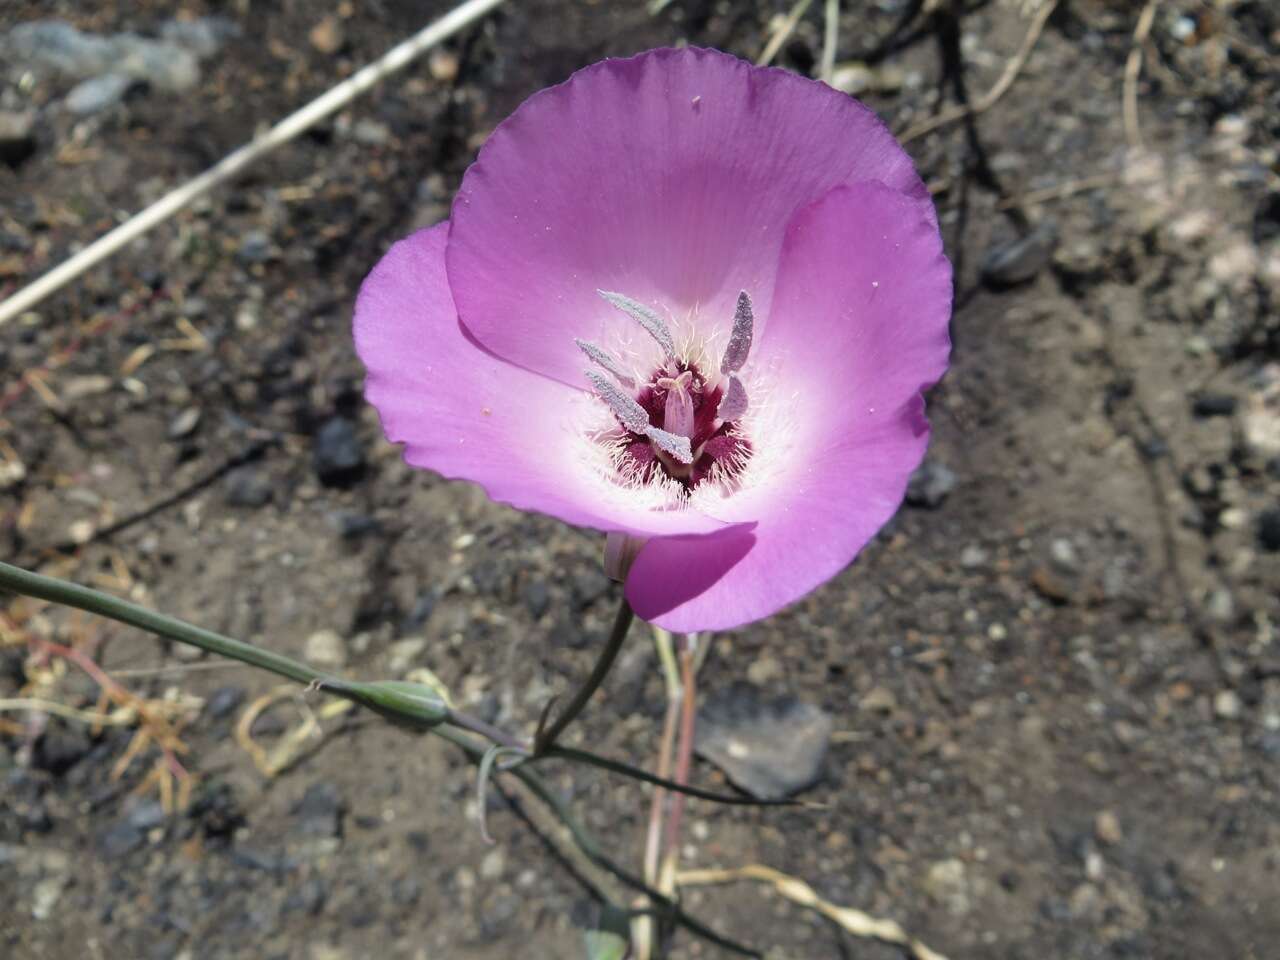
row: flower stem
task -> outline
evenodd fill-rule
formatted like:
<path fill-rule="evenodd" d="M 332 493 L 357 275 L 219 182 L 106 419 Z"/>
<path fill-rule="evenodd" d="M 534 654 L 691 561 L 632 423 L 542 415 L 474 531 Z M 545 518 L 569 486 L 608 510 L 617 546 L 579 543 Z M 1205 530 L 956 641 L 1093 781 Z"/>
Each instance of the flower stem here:
<path fill-rule="evenodd" d="M 682 786 L 687 783 L 691 766 L 695 731 L 696 709 L 696 679 L 695 652 L 691 647 L 691 639 L 680 635 L 677 639 L 681 676 L 681 709 L 679 737 L 673 779 Z M 683 793 L 676 793 L 671 799 L 670 809 L 665 826 L 665 853 L 660 873 L 659 888 L 666 892 L 674 892 L 674 878 L 679 858 L 679 840 L 686 799 Z"/>
<path fill-rule="evenodd" d="M 635 615 L 625 596 L 621 601 L 609 640 L 599 656 L 589 676 L 562 712 L 535 738 L 534 756 L 546 753 L 566 727 L 581 713 L 603 681 L 613 664 L 622 646 Z"/>

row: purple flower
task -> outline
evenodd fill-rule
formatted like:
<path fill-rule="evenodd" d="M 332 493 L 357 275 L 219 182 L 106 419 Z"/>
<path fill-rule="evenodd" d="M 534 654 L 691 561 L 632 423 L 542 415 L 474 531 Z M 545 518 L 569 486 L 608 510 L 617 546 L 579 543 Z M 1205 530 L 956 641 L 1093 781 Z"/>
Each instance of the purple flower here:
<path fill-rule="evenodd" d="M 530 98 L 494 131 L 463 180 L 449 220 L 396 243 L 365 281 L 355 309 L 355 344 L 369 371 L 366 390 L 391 440 L 405 444 L 409 464 L 482 484 L 493 499 L 607 532 L 631 562 L 624 591 L 639 616 L 676 632 L 728 628 L 769 615 L 839 573 L 895 511 L 929 440 L 922 395 L 947 368 L 951 279 L 931 202 L 908 157 L 870 110 L 825 85 L 713 51 L 667 49 L 599 63 Z"/>

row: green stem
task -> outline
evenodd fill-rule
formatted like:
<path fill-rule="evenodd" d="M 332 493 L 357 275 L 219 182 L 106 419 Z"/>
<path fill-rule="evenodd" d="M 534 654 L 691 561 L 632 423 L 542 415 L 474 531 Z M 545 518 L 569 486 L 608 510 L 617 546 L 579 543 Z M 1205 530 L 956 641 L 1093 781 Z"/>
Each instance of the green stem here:
<path fill-rule="evenodd" d="M 635 615 L 625 596 L 621 601 L 610 637 L 586 681 L 576 692 L 572 700 L 555 720 L 536 737 L 534 755 L 545 754 L 568 725 L 581 713 L 603 681 L 613 664 L 622 646 Z"/>
<path fill-rule="evenodd" d="M 35 573 L 0 561 L 0 588 L 104 616 L 172 640 L 190 645 L 258 667 L 303 684 L 318 683 L 325 685 L 342 682 L 307 665 L 269 650 L 198 627 L 91 588 Z"/>

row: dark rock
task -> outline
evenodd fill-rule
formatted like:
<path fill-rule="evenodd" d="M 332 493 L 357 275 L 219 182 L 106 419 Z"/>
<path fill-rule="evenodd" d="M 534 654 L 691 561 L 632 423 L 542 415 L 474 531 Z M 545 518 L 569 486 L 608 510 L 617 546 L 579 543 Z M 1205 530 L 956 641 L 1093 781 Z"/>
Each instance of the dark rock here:
<path fill-rule="evenodd" d="M 411 633 L 416 631 L 420 628 L 430 619 L 438 600 L 438 596 L 435 590 L 427 590 L 420 595 L 401 625 L 401 633 Z"/>
<path fill-rule="evenodd" d="M 539 619 L 546 613 L 550 603 L 550 592 L 547 583 L 541 579 L 535 579 L 526 583 L 522 592 L 525 604 L 530 614 L 535 620 Z"/>
<path fill-rule="evenodd" d="M 271 483 L 256 466 L 249 465 L 234 469 L 227 475 L 226 502 L 231 506 L 249 508 L 259 508 L 272 501 L 273 489 Z"/>
<path fill-rule="evenodd" d="M 1280 551 L 1280 508 L 1271 508 L 1262 512 L 1258 518 L 1257 531 L 1258 540 L 1263 549 L 1272 552 Z"/>
<path fill-rule="evenodd" d="M 327 486 L 347 486 L 359 480 L 365 472 L 365 456 L 355 425 L 352 421 L 342 417 L 333 417 L 320 426 L 314 438 L 313 453 L 314 469 L 321 483 Z"/>
<path fill-rule="evenodd" d="M 244 701 L 246 693 L 243 687 L 229 685 L 217 689 L 206 701 L 205 710 L 211 719 L 223 719 L 237 709 Z"/>
<path fill-rule="evenodd" d="M 199 823 L 204 836 L 216 840 L 228 840 L 246 820 L 244 812 L 241 808 L 230 785 L 219 780 L 204 783 L 188 811 L 188 816 Z"/>
<path fill-rule="evenodd" d="M 266 233 L 258 230 L 246 232 L 242 238 L 236 255 L 237 259 L 246 264 L 263 263 L 272 256 L 272 249 L 270 239 Z"/>
<path fill-rule="evenodd" d="M 299 820 L 297 831 L 307 835 L 325 837 L 340 837 L 342 832 L 342 818 L 346 809 L 344 801 L 336 787 L 326 782 L 311 784 L 293 811 Z"/>
<path fill-rule="evenodd" d="M 286 898 L 282 908 L 284 912 L 300 912 L 313 916 L 319 914 L 323 908 L 328 896 L 328 889 L 324 882 L 318 877 L 308 877 Z"/>
<path fill-rule="evenodd" d="M 328 519 L 335 532 L 343 539 L 353 541 L 380 530 L 380 525 L 376 519 L 365 514 L 353 511 L 340 510 L 330 513 Z"/>
<path fill-rule="evenodd" d="M 1237 398 L 1229 394 L 1213 393 L 1198 394 L 1193 400 L 1192 409 L 1194 415 L 1201 418 L 1224 417 L 1233 415 L 1237 406 Z"/>
<path fill-rule="evenodd" d="M 936 509 L 941 505 L 958 484 L 958 476 L 948 467 L 939 461 L 926 459 L 910 478 L 905 497 L 907 503 L 912 506 Z"/>
<path fill-rule="evenodd" d="M 414 876 L 408 876 L 397 879 L 392 885 L 391 898 L 394 903 L 401 906 L 412 906 L 418 902 L 422 892 L 422 885 Z"/>
<path fill-rule="evenodd" d="M 145 832 L 163 824 L 166 820 L 167 816 L 161 803 L 157 800 L 150 800 L 137 803 L 131 808 L 126 816 L 126 821 L 135 828 Z"/>
<path fill-rule="evenodd" d="M 144 832 L 126 819 L 115 824 L 99 834 L 98 844 L 103 856 L 109 860 L 126 856 L 136 850 L 143 845 L 145 838 Z"/>
<path fill-rule="evenodd" d="M 609 591 L 612 581 L 600 571 L 595 569 L 589 569 L 578 572 L 573 578 L 572 585 L 572 592 L 575 605 L 580 609 L 586 608 L 601 598 Z"/>
<path fill-rule="evenodd" d="M 814 784 L 820 777 L 833 726 L 832 718 L 819 708 L 788 696 L 765 701 L 753 685 L 739 683 L 723 693 L 711 697 L 699 711 L 695 747 L 697 753 L 723 770 L 733 783 L 752 796 L 762 799 L 777 799 L 790 796 Z"/>
<path fill-rule="evenodd" d="M 983 280 L 988 286 L 999 289 L 1017 285 L 1031 280 L 1049 263 L 1057 243 L 1057 231 L 1053 224 L 1044 224 L 1025 236 L 1012 242 L 993 246 L 985 254 L 980 268 Z"/>
<path fill-rule="evenodd" d="M 34 129 L 36 114 L 34 110 L 20 111 L 0 110 L 0 161 L 15 168 L 34 153 L 37 145 L 34 135 Z"/>
<path fill-rule="evenodd" d="M 46 730 L 39 740 L 31 762 L 35 769 L 46 771 L 56 776 L 64 774 L 84 758 L 92 750 L 93 743 L 87 732 L 78 727 L 55 725 Z"/>

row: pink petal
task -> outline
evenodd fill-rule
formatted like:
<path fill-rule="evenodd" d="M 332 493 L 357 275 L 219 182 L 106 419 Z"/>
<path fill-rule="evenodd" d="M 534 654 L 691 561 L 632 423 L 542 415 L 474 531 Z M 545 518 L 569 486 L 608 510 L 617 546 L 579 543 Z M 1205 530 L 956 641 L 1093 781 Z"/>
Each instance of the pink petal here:
<path fill-rule="evenodd" d="M 354 324 L 357 351 L 368 369 L 366 396 L 378 410 L 388 439 L 406 445 L 405 458 L 410 464 L 483 485 L 491 498 L 519 508 L 550 514 L 572 524 L 647 536 L 724 530 L 726 524 L 691 511 L 655 512 L 602 493 L 599 483 L 574 454 L 572 433 L 563 428 L 568 403 L 583 401 L 581 392 L 499 360 L 478 347 L 460 326 L 447 283 L 444 262 L 448 223 L 420 231 L 394 245 L 368 276 L 357 299 Z"/>
<path fill-rule="evenodd" d="M 631 322 L 599 299 L 596 290 L 616 291 L 680 321 L 696 306 L 702 315 L 729 321 L 740 289 L 751 293 L 758 317 L 767 319 L 784 228 L 796 211 L 841 183 L 874 178 L 919 198 L 928 196 L 907 157 L 871 110 L 826 86 L 780 70 L 757 68 L 719 51 L 688 49 L 652 51 L 629 59 L 603 61 L 532 97 L 496 129 L 467 173 L 453 208 L 453 227 L 447 256 L 450 281 L 462 321 L 475 338 L 500 357 L 577 386 L 583 377 L 573 337 L 602 342 Z"/>
<path fill-rule="evenodd" d="M 786 416 L 774 418 L 791 429 L 780 439 L 789 443 L 785 465 L 769 483 L 724 500 L 714 512 L 725 520 L 756 520 L 755 528 L 699 538 L 663 538 L 650 541 L 636 559 L 625 588 L 638 615 L 668 629 L 682 632 L 730 628 L 768 615 L 798 599 L 842 570 L 899 507 L 908 479 L 925 452 L 929 432 L 921 393 L 941 377 L 947 366 L 951 275 L 934 222 L 924 203 L 877 183 L 837 189 L 798 215 L 786 232 L 771 323 L 757 361 L 776 372 L 776 391 L 786 398 Z M 767 455 L 768 433 L 755 438 L 758 455 Z"/>

